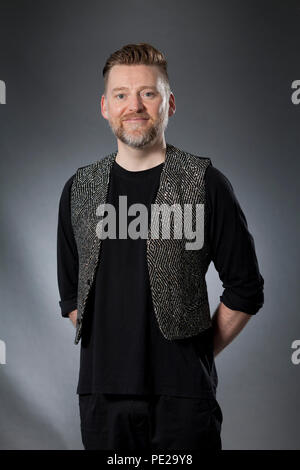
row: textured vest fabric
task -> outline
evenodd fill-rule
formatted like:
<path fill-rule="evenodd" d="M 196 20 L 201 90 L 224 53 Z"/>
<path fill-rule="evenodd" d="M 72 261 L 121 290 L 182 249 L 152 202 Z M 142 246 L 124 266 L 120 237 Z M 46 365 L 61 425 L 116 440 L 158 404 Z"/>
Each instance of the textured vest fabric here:
<path fill-rule="evenodd" d="M 196 335 L 211 326 L 211 321 L 205 276 L 209 264 L 207 244 L 204 236 L 204 243 L 200 249 L 186 250 L 185 243 L 190 240 L 183 238 L 174 240 L 171 222 L 171 238 L 161 238 L 161 229 L 158 238 L 152 238 L 149 229 L 147 242 L 147 261 L 153 306 L 159 328 L 164 337 L 169 340 L 180 339 Z M 94 280 L 97 267 L 101 270 L 101 238 L 97 236 L 96 229 L 99 218 L 96 214 L 97 207 L 107 201 L 110 172 L 118 151 L 111 154 L 96 162 L 80 168 L 76 171 L 71 188 L 71 220 L 78 252 L 79 262 L 76 335 L 74 343 L 78 344 L 81 337 L 82 325 L 89 293 Z M 205 204 L 205 171 L 211 163 L 210 158 L 201 157 L 181 150 L 167 143 L 165 162 L 161 173 L 159 186 L 155 200 L 155 204 L 180 204 L 183 212 L 185 204 Z M 205 224 L 206 214 L 205 209 L 202 223 Z"/>

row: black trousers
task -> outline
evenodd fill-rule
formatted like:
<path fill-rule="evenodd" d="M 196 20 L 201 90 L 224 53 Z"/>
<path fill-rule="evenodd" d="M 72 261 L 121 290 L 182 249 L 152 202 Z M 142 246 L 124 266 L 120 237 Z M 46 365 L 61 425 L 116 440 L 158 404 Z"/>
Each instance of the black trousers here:
<path fill-rule="evenodd" d="M 223 418 L 221 409 L 215 397 L 203 398 L 191 398 L 163 395 L 155 395 L 147 397 L 137 395 L 105 394 L 98 393 L 96 394 L 79 394 L 79 404 L 82 442 L 85 450 L 125 450 L 150 452 L 160 450 L 221 450 L 221 429 Z"/>

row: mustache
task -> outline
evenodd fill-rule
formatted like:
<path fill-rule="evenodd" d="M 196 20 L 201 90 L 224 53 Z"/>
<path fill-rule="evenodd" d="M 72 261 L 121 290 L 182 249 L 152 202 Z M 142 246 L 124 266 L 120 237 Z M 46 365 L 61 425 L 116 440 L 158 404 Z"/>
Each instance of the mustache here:
<path fill-rule="evenodd" d="M 122 120 L 135 119 L 149 119 L 149 116 L 136 115 L 134 116 L 128 116 L 122 119 Z"/>

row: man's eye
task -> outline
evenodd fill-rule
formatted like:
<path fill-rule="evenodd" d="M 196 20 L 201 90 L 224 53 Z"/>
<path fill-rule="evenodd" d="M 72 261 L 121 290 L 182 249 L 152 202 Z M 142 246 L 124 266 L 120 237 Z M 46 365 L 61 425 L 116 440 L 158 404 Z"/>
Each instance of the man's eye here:
<path fill-rule="evenodd" d="M 121 97 L 123 97 L 126 95 L 122 93 L 119 94 L 118 95 L 117 93 L 116 98 L 120 99 L 124 99 Z M 145 95 L 150 95 L 155 96 L 155 93 L 153 92 L 145 92 Z"/>

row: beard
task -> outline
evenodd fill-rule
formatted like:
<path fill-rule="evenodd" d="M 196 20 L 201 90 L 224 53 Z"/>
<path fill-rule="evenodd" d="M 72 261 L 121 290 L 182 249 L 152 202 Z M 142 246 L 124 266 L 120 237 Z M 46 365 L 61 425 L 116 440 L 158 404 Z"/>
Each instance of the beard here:
<path fill-rule="evenodd" d="M 148 120 L 146 125 L 138 123 L 135 124 L 131 123 L 127 131 L 123 124 L 124 120 L 119 124 L 115 124 L 112 120 L 108 120 L 110 128 L 116 137 L 125 144 L 133 148 L 145 148 L 149 146 L 155 142 L 158 136 L 162 135 L 167 127 L 168 123 L 168 110 L 167 112 L 162 113 L 158 119 L 153 124 L 149 126 L 148 121 L 149 123 L 150 119 Z"/>

